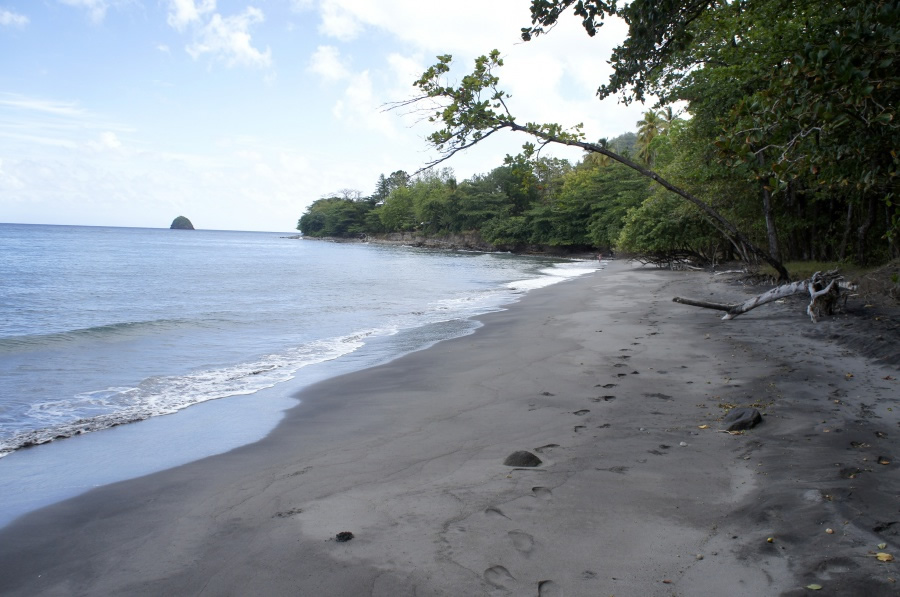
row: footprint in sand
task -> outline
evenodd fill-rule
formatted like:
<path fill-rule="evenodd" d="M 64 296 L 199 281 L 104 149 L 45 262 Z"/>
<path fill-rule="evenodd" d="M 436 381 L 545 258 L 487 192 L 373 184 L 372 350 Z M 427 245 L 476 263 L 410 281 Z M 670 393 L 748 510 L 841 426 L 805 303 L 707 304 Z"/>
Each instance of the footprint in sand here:
<path fill-rule="evenodd" d="M 617 377 L 621 378 L 627 376 L 627 374 L 625 373 L 618 373 L 620 374 L 616 374 L 616 378 Z"/>
<path fill-rule="evenodd" d="M 546 487 L 538 486 L 532 488 L 532 492 L 535 497 L 539 499 L 547 501 L 552 498 L 552 490 Z"/>
<path fill-rule="evenodd" d="M 562 588 L 551 580 L 544 580 L 538 582 L 538 597 L 561 597 L 563 594 Z"/>
<path fill-rule="evenodd" d="M 577 433 L 581 430 L 585 429 L 586 427 L 587 426 L 579 425 L 573 427 L 573 431 Z"/>
<path fill-rule="evenodd" d="M 666 394 L 660 393 L 644 393 L 644 397 L 657 398 L 661 400 L 671 400 L 672 396 Z"/>
<path fill-rule="evenodd" d="M 535 452 L 542 453 L 553 448 L 559 447 L 559 444 L 551 443 L 534 449 Z"/>
<path fill-rule="evenodd" d="M 546 391 L 541 393 L 544 396 L 551 397 L 556 395 L 550 392 Z"/>
<path fill-rule="evenodd" d="M 500 565 L 495 565 L 486 569 L 484 573 L 484 577 L 487 582 L 499 588 L 508 588 L 508 585 L 516 580 L 509 572 L 506 568 Z"/>
<path fill-rule="evenodd" d="M 623 363 L 618 363 L 613 365 L 616 368 L 626 367 L 627 365 Z"/>
<path fill-rule="evenodd" d="M 607 468 L 595 468 L 599 471 L 610 472 L 618 474 L 626 474 L 630 467 L 626 466 L 615 466 Z"/>
<path fill-rule="evenodd" d="M 484 512 L 486 516 L 493 517 L 500 517 L 505 518 L 509 520 L 509 517 L 504 514 L 500 508 L 494 506 L 486 508 Z"/>
<path fill-rule="evenodd" d="M 591 411 L 587 409 L 582 409 L 571 413 L 577 416 L 583 416 L 589 413 Z"/>
<path fill-rule="evenodd" d="M 520 530 L 508 531 L 508 535 L 515 549 L 523 554 L 528 555 L 532 550 L 534 546 L 534 538 L 529 534 Z"/>
<path fill-rule="evenodd" d="M 602 395 L 604 396 L 600 396 L 590 399 L 594 402 L 602 402 L 600 401 L 608 402 L 612 401 L 616 399 L 616 397 L 612 395 Z"/>

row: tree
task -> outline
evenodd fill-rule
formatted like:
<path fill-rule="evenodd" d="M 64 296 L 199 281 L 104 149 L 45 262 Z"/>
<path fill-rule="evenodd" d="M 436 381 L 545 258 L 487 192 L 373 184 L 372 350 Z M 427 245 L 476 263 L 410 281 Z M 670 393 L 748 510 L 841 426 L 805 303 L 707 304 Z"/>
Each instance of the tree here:
<path fill-rule="evenodd" d="M 651 149 L 651 144 L 654 138 L 663 133 L 664 127 L 664 123 L 660 113 L 653 110 L 648 110 L 636 124 L 638 128 L 638 157 L 642 159 L 648 166 L 652 166 L 653 162 L 653 157 Z"/>
<path fill-rule="evenodd" d="M 383 205 L 379 208 L 378 212 L 380 220 L 385 230 L 393 232 L 398 231 L 408 231 L 415 228 L 416 222 L 413 195 L 408 186 L 400 186 L 393 190 Z"/>
<path fill-rule="evenodd" d="M 493 72 L 504 64 L 498 51 L 494 50 L 489 55 L 476 58 L 474 72 L 464 77 L 458 85 L 449 85 L 445 80 L 453 58 L 449 55 L 438 56 L 438 63 L 429 68 L 416 83 L 423 95 L 395 106 L 407 106 L 421 102 L 438 102 L 440 107 L 432 112 L 430 120 L 443 127 L 429 136 L 429 140 L 443 155 L 428 166 L 438 164 L 501 130 L 507 129 L 528 134 L 538 139 L 542 145 L 553 143 L 578 147 L 584 150 L 601 154 L 635 170 L 695 205 L 716 221 L 718 226 L 752 253 L 772 265 L 783 279 L 790 279 L 787 271 L 779 261 L 754 244 L 730 222 L 707 203 L 690 193 L 674 185 L 656 173 L 610 150 L 602 144 L 585 142 L 580 125 L 568 130 L 557 124 L 521 124 L 513 117 L 506 104 L 509 96 L 498 87 L 499 79 Z"/>
<path fill-rule="evenodd" d="M 900 254 L 897 242 L 899 227 L 897 206 L 899 125 L 896 113 L 900 92 L 896 50 L 900 37 L 900 4 L 895 0 L 803 0 L 787 3 L 776 0 L 737 0 L 729 3 L 710 0 L 635 0 L 623 6 L 600 0 L 534 0 L 531 6 L 532 26 L 522 30 L 526 40 L 547 32 L 567 10 L 573 9 L 589 35 L 595 35 L 606 17 L 616 15 L 628 22 L 629 36 L 612 54 L 613 76 L 597 90 L 600 98 L 620 93 L 625 102 L 659 96 L 661 106 L 685 100 L 695 120 L 704 124 L 719 148 L 719 157 L 758 183 L 771 253 L 778 253 L 779 233 L 775 224 L 778 214 L 798 208 L 797 198 L 808 211 L 827 205 L 833 219 L 847 214 L 841 246 L 845 247 L 854 221 L 857 228 L 857 260 L 866 260 L 872 230 L 881 230 L 892 255 Z M 820 214 L 811 211 L 804 215 L 818 221 Z M 809 223 L 809 235 L 820 228 Z"/>
<path fill-rule="evenodd" d="M 299 219 L 297 228 L 306 236 L 317 237 L 348 237 L 364 233 L 367 229 L 365 222 L 370 207 L 368 203 L 342 197 L 328 197 L 317 200 L 308 208 L 306 213 Z"/>

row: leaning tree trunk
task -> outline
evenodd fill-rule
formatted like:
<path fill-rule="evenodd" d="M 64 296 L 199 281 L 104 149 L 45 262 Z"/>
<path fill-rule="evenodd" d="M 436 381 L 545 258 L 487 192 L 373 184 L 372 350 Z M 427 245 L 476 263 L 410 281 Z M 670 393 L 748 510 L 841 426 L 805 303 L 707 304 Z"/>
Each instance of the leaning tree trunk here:
<path fill-rule="evenodd" d="M 543 140 L 548 143 L 553 142 L 559 144 L 578 147 L 589 152 L 604 155 L 634 170 L 696 206 L 709 217 L 714 220 L 748 251 L 777 270 L 781 282 L 790 280 L 789 273 L 779 259 L 754 244 L 729 221 L 710 205 L 687 191 L 676 186 L 655 172 L 644 167 L 623 156 L 616 153 L 599 144 L 564 138 L 535 129 L 532 125 L 522 126 L 511 120 L 502 120 L 497 123 L 497 128 L 508 128 L 514 131 L 523 132 Z"/>
<path fill-rule="evenodd" d="M 852 199 L 848 204 L 844 230 L 839 250 L 838 257 L 839 261 L 843 261 L 846 256 L 846 250 L 851 232 L 853 211 Z"/>
<path fill-rule="evenodd" d="M 840 288 L 837 283 L 841 278 L 836 270 L 824 273 L 817 272 L 809 279 L 780 286 L 738 304 L 726 304 L 675 297 L 673 301 L 681 304 L 724 311 L 723 320 L 730 320 L 759 306 L 792 295 L 808 292 L 810 296 L 810 301 L 806 312 L 814 323 L 823 314 L 832 314 L 840 297 Z"/>
<path fill-rule="evenodd" d="M 761 181 L 761 196 L 763 205 L 764 219 L 765 219 L 769 254 L 778 261 L 782 260 L 780 253 L 776 225 L 772 205 L 772 196 L 764 181 Z M 764 162 L 762 152 L 757 155 L 758 163 L 762 169 Z"/>
<path fill-rule="evenodd" d="M 870 196 L 866 218 L 857 230 L 857 262 L 860 264 L 866 264 L 866 243 L 869 230 L 874 223 L 875 219 L 875 198 Z"/>

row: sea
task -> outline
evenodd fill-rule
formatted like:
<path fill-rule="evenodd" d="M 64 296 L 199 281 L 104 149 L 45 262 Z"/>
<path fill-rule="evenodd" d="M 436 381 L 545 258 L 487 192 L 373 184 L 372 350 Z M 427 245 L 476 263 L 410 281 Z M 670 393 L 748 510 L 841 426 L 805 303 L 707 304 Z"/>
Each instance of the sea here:
<path fill-rule="evenodd" d="M 275 426 L 303 388 L 318 381 L 385 362 L 444 340 L 471 333 L 480 325 L 473 317 L 505 308 L 527 292 L 597 270 L 598 261 L 304 240 L 288 233 L 0 224 L 0 526 L 29 511 L 95 487 L 179 465 L 261 439 Z"/>

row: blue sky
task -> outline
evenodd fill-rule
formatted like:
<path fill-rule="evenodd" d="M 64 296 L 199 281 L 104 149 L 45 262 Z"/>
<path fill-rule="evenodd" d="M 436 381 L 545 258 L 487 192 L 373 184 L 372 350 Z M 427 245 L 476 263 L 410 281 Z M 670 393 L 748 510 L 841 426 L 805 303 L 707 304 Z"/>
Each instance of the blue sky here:
<path fill-rule="evenodd" d="M 451 53 L 462 74 L 476 57 L 498 47 L 506 59 L 500 86 L 512 94 L 511 109 L 521 120 L 584 124 L 588 138 L 611 137 L 633 129 L 645 106 L 597 100 L 593 92 L 608 76 L 609 50 L 625 36 L 621 23 L 611 23 L 591 40 L 571 16 L 549 34 L 527 44 L 518 42 L 519 29 L 530 24 L 527 0 L 0 0 L 0 222 L 166 227 L 177 214 L 189 217 L 197 228 L 290 231 L 311 201 L 346 188 L 371 194 L 379 174 L 401 169 L 412 172 L 434 157 L 423 138 L 432 130 L 413 115 L 382 111 L 383 104 L 412 97 L 412 83 L 438 54 Z M 509 133 L 496 137 L 446 163 L 461 179 L 499 166 L 505 153 L 516 153 L 526 138 Z M 555 154 L 578 160 L 578 152 Z"/>

